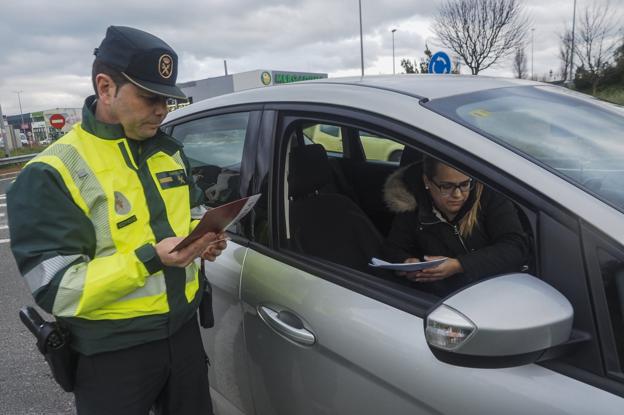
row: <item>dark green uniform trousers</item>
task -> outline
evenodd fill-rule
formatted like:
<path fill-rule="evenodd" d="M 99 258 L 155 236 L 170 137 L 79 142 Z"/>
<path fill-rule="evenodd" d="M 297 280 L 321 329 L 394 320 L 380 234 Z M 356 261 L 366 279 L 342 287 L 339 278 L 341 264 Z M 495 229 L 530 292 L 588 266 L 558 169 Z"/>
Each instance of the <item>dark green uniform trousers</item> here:
<path fill-rule="evenodd" d="M 170 338 L 152 342 L 126 349 L 89 356 L 79 355 L 77 366 L 75 392 L 77 411 L 79 415 L 147 415 L 152 408 L 156 414 L 213 415 L 208 380 L 207 359 L 203 348 L 196 317 L 192 319 Z"/>

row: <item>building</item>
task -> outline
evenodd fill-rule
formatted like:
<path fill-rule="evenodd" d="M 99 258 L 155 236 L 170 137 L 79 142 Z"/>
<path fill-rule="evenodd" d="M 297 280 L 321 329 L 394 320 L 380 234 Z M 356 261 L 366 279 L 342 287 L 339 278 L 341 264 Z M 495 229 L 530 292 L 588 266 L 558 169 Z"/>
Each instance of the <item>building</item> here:
<path fill-rule="evenodd" d="M 329 76 L 325 73 L 319 73 L 267 70 L 255 70 L 245 72 L 181 83 L 177 84 L 187 96 L 188 100 L 180 101 L 173 99 L 167 101 L 170 110 L 212 97 L 243 90 L 295 82 L 325 78 Z M 19 114 L 6 117 L 7 127 L 4 135 L 13 139 L 8 141 L 15 145 L 11 147 L 19 147 L 27 142 L 33 144 L 55 140 L 70 130 L 73 124 L 81 121 L 82 115 L 82 108 L 57 108 L 36 112 Z M 53 117 L 56 122 L 49 121 Z"/>
<path fill-rule="evenodd" d="M 81 121 L 82 115 L 82 108 L 56 108 L 42 111 L 9 116 L 5 117 L 9 130 L 16 131 L 17 143 L 17 147 L 22 145 L 22 137 L 33 144 L 39 143 L 45 140 L 50 141 L 58 138 L 70 130 L 75 123 Z M 61 121 L 54 125 L 50 121 L 51 117 Z"/>
<path fill-rule="evenodd" d="M 234 74 L 181 83 L 177 84 L 189 99 L 187 103 L 192 103 L 220 95 L 248 89 L 266 87 L 281 84 L 308 80 L 319 79 L 328 77 L 327 73 L 315 73 L 269 70 L 253 70 Z M 181 102 L 171 102 L 175 106 L 181 106 L 186 103 Z"/>

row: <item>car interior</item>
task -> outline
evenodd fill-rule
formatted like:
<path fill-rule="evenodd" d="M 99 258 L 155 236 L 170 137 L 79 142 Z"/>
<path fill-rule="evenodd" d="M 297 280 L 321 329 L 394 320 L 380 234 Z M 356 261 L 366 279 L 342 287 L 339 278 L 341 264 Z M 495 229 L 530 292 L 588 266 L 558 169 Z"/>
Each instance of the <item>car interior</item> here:
<path fill-rule="evenodd" d="M 319 144 L 292 146 L 289 157 L 288 191 L 289 199 L 291 248 L 302 253 L 322 258 L 367 273 L 367 264 L 371 257 L 377 255 L 383 240 L 381 234 L 362 209 L 349 197 L 340 193 L 332 179 L 332 172 L 325 149 Z"/>
<path fill-rule="evenodd" d="M 361 140 L 361 130 L 352 127 L 322 124 L 321 130 L 341 128 L 343 140 L 342 152 L 328 151 L 321 144 L 317 144 L 306 132 L 314 129 L 316 123 L 303 121 L 293 126 L 293 130 L 288 133 L 287 179 L 285 183 L 288 200 L 287 220 L 288 226 L 287 249 L 326 261 L 397 282 L 404 285 L 414 285 L 388 271 L 381 271 L 368 266 L 371 257 L 381 257 L 381 246 L 390 229 L 394 216 L 384 201 L 384 187 L 389 176 L 398 169 L 416 163 L 422 163 L 423 152 L 413 147 L 405 146 L 398 162 L 393 160 L 371 160 L 366 157 L 365 143 Z M 519 214 L 528 236 L 533 233 L 529 222 L 519 208 Z M 379 139 L 386 142 L 396 140 L 379 135 Z M 524 269 L 534 269 L 532 258 Z"/>

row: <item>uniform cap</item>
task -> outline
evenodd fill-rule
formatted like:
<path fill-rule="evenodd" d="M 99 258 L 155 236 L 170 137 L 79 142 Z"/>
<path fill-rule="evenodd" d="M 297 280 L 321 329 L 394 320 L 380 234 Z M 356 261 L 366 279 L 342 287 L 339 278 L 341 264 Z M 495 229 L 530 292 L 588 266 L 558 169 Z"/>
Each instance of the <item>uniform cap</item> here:
<path fill-rule="evenodd" d="M 149 33 L 133 28 L 121 26 L 110 26 L 107 30 L 106 35 L 99 47 L 95 49 L 94 54 L 97 59 L 120 71 L 130 82 L 143 89 L 158 95 L 186 100 L 185 94 L 176 86 L 178 57 L 174 50 L 161 39 Z"/>

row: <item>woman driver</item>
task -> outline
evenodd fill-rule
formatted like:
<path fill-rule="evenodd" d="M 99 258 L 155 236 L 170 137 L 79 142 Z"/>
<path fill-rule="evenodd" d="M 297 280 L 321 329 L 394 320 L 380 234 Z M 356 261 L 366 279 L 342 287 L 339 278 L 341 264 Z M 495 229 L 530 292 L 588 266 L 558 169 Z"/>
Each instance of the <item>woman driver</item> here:
<path fill-rule="evenodd" d="M 433 158 L 425 157 L 422 163 L 415 163 L 399 170 L 389 177 L 384 190 L 384 197 L 389 208 L 397 214 L 383 248 L 385 258 L 392 262 L 418 262 L 444 257 L 449 259 L 435 267 L 419 271 L 398 274 L 426 286 L 426 290 L 439 295 L 445 295 L 478 279 L 499 274 L 520 271 L 527 260 L 528 243 L 515 208 L 510 201 L 455 169 Z"/>

